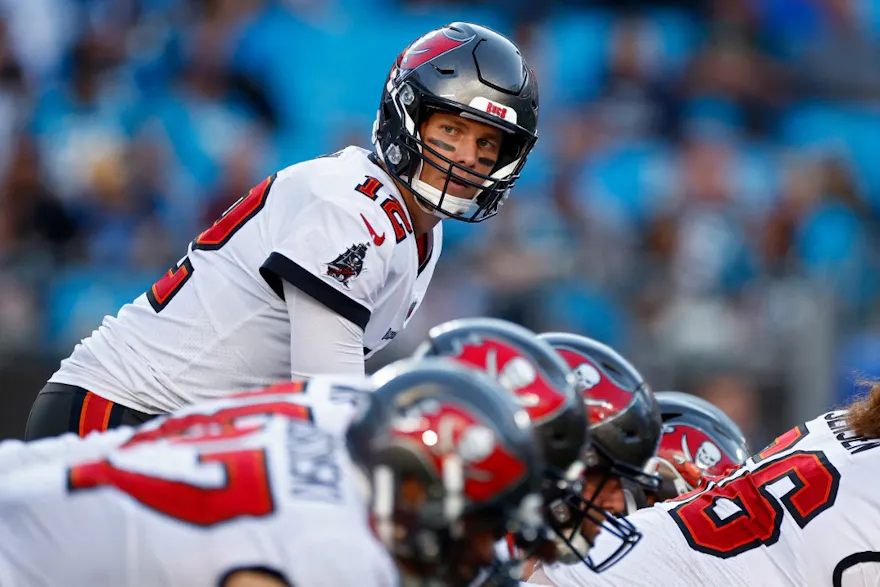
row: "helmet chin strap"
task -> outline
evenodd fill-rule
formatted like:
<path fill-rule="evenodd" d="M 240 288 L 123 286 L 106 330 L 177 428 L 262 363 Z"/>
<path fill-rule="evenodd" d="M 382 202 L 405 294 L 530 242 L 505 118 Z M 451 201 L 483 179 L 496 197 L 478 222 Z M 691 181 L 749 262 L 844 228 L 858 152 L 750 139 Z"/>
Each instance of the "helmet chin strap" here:
<path fill-rule="evenodd" d="M 475 200 L 455 197 L 447 193 L 445 195 L 438 189 L 420 179 L 421 173 L 425 164 L 421 161 L 415 175 L 411 182 L 412 187 L 420 195 L 440 209 L 440 210 L 430 208 L 426 206 L 416 198 L 419 207 L 422 211 L 441 218 L 448 217 L 444 212 L 454 216 L 471 215 L 478 206 Z"/>

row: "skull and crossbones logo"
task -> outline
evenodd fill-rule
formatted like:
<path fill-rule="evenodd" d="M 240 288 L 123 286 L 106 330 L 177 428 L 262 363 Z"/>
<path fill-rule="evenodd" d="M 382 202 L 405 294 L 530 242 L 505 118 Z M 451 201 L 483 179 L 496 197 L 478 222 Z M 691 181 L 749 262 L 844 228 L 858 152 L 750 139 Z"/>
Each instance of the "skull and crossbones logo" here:
<path fill-rule="evenodd" d="M 583 392 L 590 390 L 601 382 L 601 375 L 597 369 L 592 365 L 585 362 L 577 366 L 573 371 L 573 373 L 578 391 Z"/>

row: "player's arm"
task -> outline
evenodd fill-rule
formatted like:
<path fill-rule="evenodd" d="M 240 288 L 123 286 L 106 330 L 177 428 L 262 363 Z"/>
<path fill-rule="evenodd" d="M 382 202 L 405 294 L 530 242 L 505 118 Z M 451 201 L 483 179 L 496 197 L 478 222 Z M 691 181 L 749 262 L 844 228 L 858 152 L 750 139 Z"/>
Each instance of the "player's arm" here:
<path fill-rule="evenodd" d="M 380 294 L 387 282 L 394 242 L 390 240 L 376 245 L 368 231 L 367 224 L 379 227 L 382 220 L 372 208 L 345 207 L 315 196 L 302 210 L 284 211 L 272 217 L 271 232 L 277 236 L 268 257 L 261 268 L 261 274 L 275 293 L 284 299 L 290 316 L 292 377 L 306 377 L 324 373 L 363 374 L 364 332 Z M 278 177 L 274 190 L 292 190 L 297 188 L 286 184 L 294 179 Z M 274 223 L 284 217 L 288 218 L 288 225 Z"/>
<path fill-rule="evenodd" d="M 352 322 L 321 303 L 292 284 L 284 281 L 283 288 L 291 326 L 291 378 L 304 378 L 324 373 L 347 375 L 364 375 L 363 331 Z"/>

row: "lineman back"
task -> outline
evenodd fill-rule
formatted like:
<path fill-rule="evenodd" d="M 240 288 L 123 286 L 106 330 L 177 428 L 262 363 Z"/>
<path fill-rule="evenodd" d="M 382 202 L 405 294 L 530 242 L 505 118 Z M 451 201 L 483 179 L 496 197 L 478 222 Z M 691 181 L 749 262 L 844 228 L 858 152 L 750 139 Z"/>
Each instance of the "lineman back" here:
<path fill-rule="evenodd" d="M 344 446 L 344 431 L 369 385 L 319 378 L 308 383 L 285 384 L 247 397 L 223 399 L 188 408 L 131 432 L 120 448 L 105 447 L 88 458 L 69 464 L 63 452 L 6 470 L 0 492 L 0 584 L 7 586 L 51 586 L 60 584 L 130 586 L 218 586 L 223 576 L 237 569 L 257 568 L 277 571 L 293 585 L 395 585 L 394 563 L 370 530 L 360 485 Z M 79 442 L 100 442 L 99 434 Z"/>

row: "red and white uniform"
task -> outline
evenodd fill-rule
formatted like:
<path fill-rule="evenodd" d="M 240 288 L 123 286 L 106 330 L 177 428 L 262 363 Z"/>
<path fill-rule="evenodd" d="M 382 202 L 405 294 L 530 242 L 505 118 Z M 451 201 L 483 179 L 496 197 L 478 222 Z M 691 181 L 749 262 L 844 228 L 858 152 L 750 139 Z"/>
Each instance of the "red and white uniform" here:
<path fill-rule="evenodd" d="M 341 585 L 392 586 L 398 581 L 393 561 L 371 531 L 362 486 L 344 445 L 344 433 L 361 397 L 370 389 L 319 378 L 306 384 L 292 383 L 240 398 L 231 397 L 190 407 L 136 429 L 122 429 L 129 436 L 114 448 L 99 433 L 79 441 L 81 458 L 74 460 L 62 451 L 42 450 L 40 454 L 0 470 L 0 585 L 7 587 L 54 587 L 61 584 L 118 587 L 217 587 L 224 576 L 237 569 L 260 568 L 278 572 L 292 585 Z M 35 447 L 58 439 L 33 442 Z M 6 456 L 23 448 L 16 445 Z"/>
<path fill-rule="evenodd" d="M 78 346 L 49 381 L 77 386 L 121 405 L 149 414 L 170 412 L 196 400 L 222 396 L 295 378 L 331 373 L 363 374 L 363 359 L 386 345 L 404 328 L 425 295 L 440 252 L 442 233 L 439 223 L 432 233 L 417 239 L 408 211 L 395 185 L 368 151 L 353 146 L 335 154 L 290 166 L 261 182 L 189 245 L 187 255 L 146 293 L 122 308 L 116 317 L 107 317 L 95 332 Z"/>
<path fill-rule="evenodd" d="M 643 533 L 643 538 L 629 554 L 602 574 L 595 574 L 582 565 L 547 565 L 529 579 L 531 583 L 571 586 L 693 587 L 711 584 L 722 587 L 850 587 L 880 585 L 880 439 L 858 438 L 846 425 L 844 412 L 829 412 L 784 434 L 728 476 L 708 483 L 707 487 L 632 514 L 629 518 Z M 600 536 L 595 548 L 599 551 L 616 546 L 608 536 Z"/>

